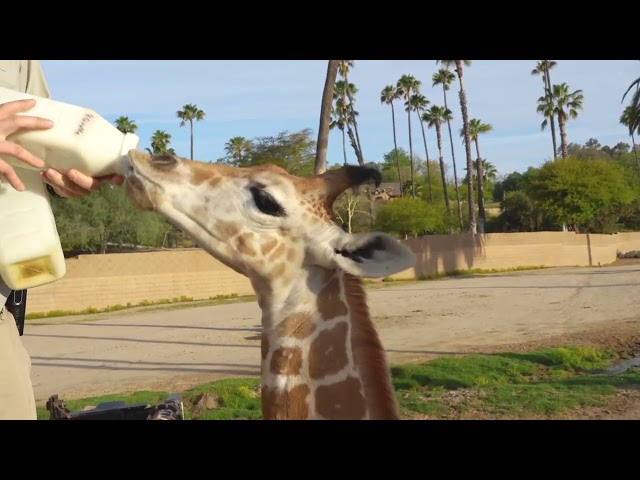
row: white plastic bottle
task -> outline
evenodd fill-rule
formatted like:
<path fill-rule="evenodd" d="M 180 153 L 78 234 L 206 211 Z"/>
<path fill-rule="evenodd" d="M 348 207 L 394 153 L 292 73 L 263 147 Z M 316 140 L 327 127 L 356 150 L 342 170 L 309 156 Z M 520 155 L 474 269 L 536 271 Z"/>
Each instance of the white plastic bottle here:
<path fill-rule="evenodd" d="M 0 277 L 11 289 L 18 290 L 31 288 L 49 283 L 62 278 L 66 272 L 64 256 L 45 184 L 39 176 L 39 172 L 51 168 L 64 172 L 74 169 L 93 177 L 114 174 L 124 174 L 128 167 L 127 152 L 138 147 L 139 139 L 135 134 L 124 134 L 93 110 L 0 87 L 0 104 L 21 99 L 36 99 L 36 106 L 20 115 L 38 116 L 53 120 L 54 126 L 46 130 L 23 130 L 10 135 L 6 140 L 19 144 L 44 161 L 44 167 L 36 168 L 8 155 L 0 155 L 3 160 L 12 165 L 25 187 L 24 191 L 18 192 L 0 175 Z"/>

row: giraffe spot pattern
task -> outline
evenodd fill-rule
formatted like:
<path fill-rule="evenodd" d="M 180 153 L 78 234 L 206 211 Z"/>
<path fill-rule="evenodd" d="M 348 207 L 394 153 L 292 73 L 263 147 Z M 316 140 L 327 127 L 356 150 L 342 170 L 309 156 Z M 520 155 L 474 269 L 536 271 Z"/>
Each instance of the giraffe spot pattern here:
<path fill-rule="evenodd" d="M 223 220 L 219 220 L 216 224 L 216 229 L 222 239 L 232 238 L 240 232 L 240 227 L 238 223 Z"/>
<path fill-rule="evenodd" d="M 314 332 L 316 327 L 311 318 L 310 313 L 294 313 L 285 318 L 285 319 L 276 326 L 275 331 L 278 337 L 293 337 L 299 339 L 303 339 L 308 337 Z"/>
<path fill-rule="evenodd" d="M 305 383 L 294 387 L 288 391 L 282 391 L 266 386 L 262 387 L 261 395 L 263 400 L 262 404 L 263 418 L 267 420 L 278 420 L 282 419 L 303 420 L 308 418 L 309 410 L 307 400 L 310 392 L 309 388 Z"/>
<path fill-rule="evenodd" d="M 255 256 L 257 253 L 251 244 L 254 237 L 254 233 L 248 232 L 241 234 L 237 237 L 236 243 L 238 251 L 242 254 L 248 256 Z"/>
<path fill-rule="evenodd" d="M 302 366 L 302 351 L 297 347 L 280 347 L 273 352 L 270 367 L 273 374 L 295 375 L 299 374 Z"/>
<path fill-rule="evenodd" d="M 277 239 L 273 237 L 269 237 L 269 238 L 262 242 L 261 245 L 261 251 L 263 255 L 267 255 L 277 245 L 278 241 Z"/>
<path fill-rule="evenodd" d="M 267 334 L 263 333 L 261 337 L 261 356 L 262 360 L 266 360 L 269 351 L 270 345 L 269 339 Z"/>
<path fill-rule="evenodd" d="M 330 320 L 339 316 L 347 315 L 348 311 L 347 307 L 340 297 L 340 284 L 338 278 L 334 277 L 321 291 L 318 296 L 317 303 L 318 310 L 321 316 L 325 320 Z"/>
<path fill-rule="evenodd" d="M 309 357 L 309 374 L 311 378 L 319 379 L 329 375 L 337 373 L 343 369 L 348 363 L 348 358 L 346 348 L 347 342 L 348 324 L 345 322 L 341 322 L 331 329 L 320 332 L 310 346 Z"/>
<path fill-rule="evenodd" d="M 361 384 L 360 380 L 354 377 L 347 377 L 346 379 L 331 385 L 317 387 L 315 394 L 315 402 L 316 412 L 324 417 L 338 420 L 361 419 L 365 417 L 366 413 L 366 407 L 365 400 L 360 390 Z"/>

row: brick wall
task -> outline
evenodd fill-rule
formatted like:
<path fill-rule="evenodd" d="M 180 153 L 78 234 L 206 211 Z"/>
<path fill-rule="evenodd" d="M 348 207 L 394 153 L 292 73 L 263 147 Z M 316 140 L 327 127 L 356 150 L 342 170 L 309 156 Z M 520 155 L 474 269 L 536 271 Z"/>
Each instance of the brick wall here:
<path fill-rule="evenodd" d="M 251 285 L 247 278 L 231 270 L 200 249 L 186 249 L 154 252 L 98 255 L 83 255 L 66 260 L 67 274 L 62 280 L 29 290 L 27 313 L 57 310 L 82 310 L 90 307 L 101 308 L 113 305 L 174 298 L 184 296 L 201 299 L 232 293 L 240 295 L 254 294 Z M 468 269 L 502 269 L 523 266 L 574 266 L 605 265 L 615 261 L 618 251 L 640 250 L 640 232 L 605 235 L 586 235 L 563 232 L 535 232 L 479 235 L 455 235 L 429 236 L 403 241 L 418 257 L 416 266 L 392 277 L 397 279 Z"/>

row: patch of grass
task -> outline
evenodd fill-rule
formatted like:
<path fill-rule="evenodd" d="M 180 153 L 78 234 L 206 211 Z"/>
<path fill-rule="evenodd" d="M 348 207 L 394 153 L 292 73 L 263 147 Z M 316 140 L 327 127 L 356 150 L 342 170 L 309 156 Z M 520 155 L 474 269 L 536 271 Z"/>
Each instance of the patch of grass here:
<path fill-rule="evenodd" d="M 226 303 L 246 302 L 256 299 L 255 295 L 238 296 L 237 294 L 228 294 L 226 295 L 216 295 L 204 300 L 194 300 L 193 297 L 184 296 L 176 297 L 169 299 L 161 299 L 153 301 L 146 300 L 133 304 L 129 302 L 125 305 L 121 304 L 113 305 L 102 308 L 89 307 L 82 310 L 54 310 L 46 312 L 36 312 L 26 314 L 25 319 L 30 320 L 86 315 L 112 312 L 143 307 L 153 307 L 165 309 L 174 307 L 177 308 L 184 308 L 192 306 L 208 306 Z"/>
<path fill-rule="evenodd" d="M 450 272 L 444 272 L 433 274 L 423 274 L 416 277 L 416 279 L 421 281 L 441 279 L 447 277 L 454 277 L 466 275 L 484 274 L 508 273 L 512 272 L 538 270 L 551 267 L 541 266 L 519 266 L 515 267 L 500 269 L 464 269 L 454 270 Z M 389 280 L 393 282 L 398 280 Z"/>
<path fill-rule="evenodd" d="M 488 355 L 471 355 L 439 358 L 428 362 L 396 365 L 391 366 L 392 379 L 403 417 L 408 418 L 417 415 L 426 415 L 432 418 L 453 418 L 461 412 L 472 410 L 493 415 L 508 415 L 514 417 L 562 412 L 581 406 L 602 406 L 612 394 L 621 389 L 637 388 L 640 384 L 640 369 L 631 369 L 622 375 L 607 375 L 593 373 L 610 366 L 619 357 L 615 352 L 586 346 L 559 346 L 526 353 L 507 352 Z M 186 420 L 201 420 L 261 419 L 261 408 L 258 378 L 249 377 L 219 380 L 186 390 L 182 393 Z M 118 394 L 66 401 L 70 411 L 78 411 L 86 406 L 108 401 L 121 400 L 128 404 L 142 402 L 158 404 L 168 396 L 167 392 L 143 391 L 130 394 Z M 48 413 L 44 407 L 38 407 L 38 419 L 48 419 Z"/>

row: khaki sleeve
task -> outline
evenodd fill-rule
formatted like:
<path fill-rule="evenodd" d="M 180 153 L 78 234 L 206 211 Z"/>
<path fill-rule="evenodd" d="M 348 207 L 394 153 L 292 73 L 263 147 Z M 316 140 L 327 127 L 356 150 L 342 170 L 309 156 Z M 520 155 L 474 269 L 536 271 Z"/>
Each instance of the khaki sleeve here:
<path fill-rule="evenodd" d="M 26 93 L 47 98 L 51 98 L 50 91 L 40 64 L 38 60 L 28 60 L 27 66 Z"/>

